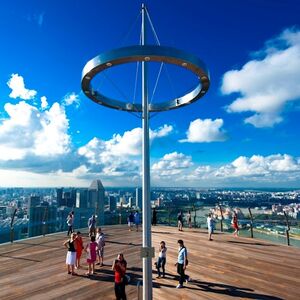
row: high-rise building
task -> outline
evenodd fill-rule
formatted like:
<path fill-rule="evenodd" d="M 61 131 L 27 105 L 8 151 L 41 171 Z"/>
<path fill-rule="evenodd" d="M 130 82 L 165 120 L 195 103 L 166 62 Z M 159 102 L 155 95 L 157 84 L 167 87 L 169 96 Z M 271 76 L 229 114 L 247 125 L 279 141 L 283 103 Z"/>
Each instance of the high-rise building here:
<path fill-rule="evenodd" d="M 136 188 L 136 207 L 142 210 L 142 188 Z"/>
<path fill-rule="evenodd" d="M 29 221 L 28 226 L 28 236 L 31 237 L 49 233 L 55 232 L 56 228 L 57 210 L 55 206 L 49 206 L 49 203 L 47 202 L 40 203 L 40 196 L 31 196 L 30 198 L 28 210 Z"/>
<path fill-rule="evenodd" d="M 110 212 L 112 212 L 116 210 L 116 205 L 117 207 L 116 202 L 117 202 L 115 197 L 112 195 L 110 195 L 109 198 L 109 208 Z"/>
<path fill-rule="evenodd" d="M 60 206 L 64 206 L 66 205 L 64 200 L 63 197 L 63 188 L 58 188 L 57 187 L 56 192 L 57 206 L 60 207 Z"/>
<path fill-rule="evenodd" d="M 88 201 L 89 193 L 88 189 L 80 189 L 80 190 L 76 192 L 76 207 L 79 208 L 87 208 L 88 206 Z"/>
<path fill-rule="evenodd" d="M 41 200 L 40 196 L 37 196 L 34 195 L 30 196 L 28 205 L 28 209 L 33 208 L 31 207 L 35 207 L 39 205 L 40 205 Z"/>
<path fill-rule="evenodd" d="M 132 208 L 133 204 L 133 197 L 129 197 L 128 204 L 129 202 L 129 207 Z"/>
<path fill-rule="evenodd" d="M 93 208 L 95 208 L 95 213 L 97 216 L 99 226 L 104 224 L 104 216 L 105 196 L 105 190 L 102 184 L 101 180 L 97 179 L 99 180 L 94 180 L 91 184 L 89 188 L 89 200 L 88 207 Z"/>

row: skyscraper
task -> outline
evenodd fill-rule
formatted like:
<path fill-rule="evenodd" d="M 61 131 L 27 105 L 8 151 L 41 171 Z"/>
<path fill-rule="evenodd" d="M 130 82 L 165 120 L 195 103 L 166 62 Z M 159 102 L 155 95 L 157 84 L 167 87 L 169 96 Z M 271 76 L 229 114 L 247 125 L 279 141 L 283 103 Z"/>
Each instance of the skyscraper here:
<path fill-rule="evenodd" d="M 136 188 L 136 207 L 142 210 L 142 188 Z"/>
<path fill-rule="evenodd" d="M 66 206 L 65 205 L 63 198 L 63 188 L 57 188 L 56 191 L 57 205 L 58 207 L 62 206 Z"/>
<path fill-rule="evenodd" d="M 110 195 L 109 198 L 109 208 L 110 212 L 112 212 L 116 210 L 116 198 L 112 195 Z"/>
<path fill-rule="evenodd" d="M 29 201 L 28 212 L 29 216 L 28 231 L 28 236 L 31 237 L 49 233 L 55 232 L 56 227 L 57 211 L 56 207 L 53 206 L 49 206 L 49 203 L 45 201 L 42 204 L 39 196 L 31 196 Z"/>
<path fill-rule="evenodd" d="M 102 184 L 101 180 L 97 179 L 99 180 L 94 180 L 91 184 L 89 188 L 89 200 L 88 207 L 93 208 L 95 208 L 95 213 L 98 217 L 98 224 L 103 226 L 104 222 L 104 215 L 105 195 L 105 190 Z"/>

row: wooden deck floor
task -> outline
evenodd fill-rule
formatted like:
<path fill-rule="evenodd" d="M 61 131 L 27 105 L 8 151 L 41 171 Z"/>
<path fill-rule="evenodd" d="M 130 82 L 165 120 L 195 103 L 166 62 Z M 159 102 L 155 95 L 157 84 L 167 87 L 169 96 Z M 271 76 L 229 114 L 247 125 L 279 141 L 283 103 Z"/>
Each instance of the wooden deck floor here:
<path fill-rule="evenodd" d="M 155 279 L 157 273 L 153 272 L 153 289 L 154 299 L 189 299 L 193 300 L 200 299 L 300 299 L 300 249 L 247 238 L 235 238 L 227 234 L 216 234 L 213 241 L 209 242 L 205 231 L 193 229 L 179 232 L 174 228 L 159 226 L 152 228 L 153 244 L 156 248 L 161 240 L 166 241 L 168 250 L 167 259 L 167 279 Z M 128 263 L 128 272 L 133 280 L 126 288 L 128 300 L 137 299 L 137 292 L 136 283 L 141 277 L 141 261 L 139 253 L 142 239 L 140 232 L 129 232 L 126 226 L 118 226 L 103 227 L 107 237 L 107 241 L 105 249 L 105 266 L 97 269 L 96 275 L 90 278 L 85 277 L 86 263 L 84 269 L 78 270 L 78 276 L 71 276 L 66 274 L 65 261 L 65 250 L 62 244 L 65 239 L 65 233 L 50 235 L 42 238 L 30 239 L 18 242 L 11 245 L 0 245 L 0 299 L 93 299 L 114 299 L 112 263 L 118 252 L 122 251 Z M 187 272 L 193 280 L 180 290 L 174 288 L 177 284 L 175 267 L 178 239 L 184 240 L 189 253 L 189 264 Z"/>

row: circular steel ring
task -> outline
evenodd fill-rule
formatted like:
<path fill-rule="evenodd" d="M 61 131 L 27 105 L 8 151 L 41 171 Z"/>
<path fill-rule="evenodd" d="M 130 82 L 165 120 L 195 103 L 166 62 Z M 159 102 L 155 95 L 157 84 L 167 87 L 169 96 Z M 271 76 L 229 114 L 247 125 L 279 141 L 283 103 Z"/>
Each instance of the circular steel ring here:
<path fill-rule="evenodd" d="M 149 104 L 149 112 L 155 112 L 168 110 L 178 108 L 191 103 L 203 96 L 208 91 L 210 83 L 209 73 L 205 65 L 200 59 L 195 56 L 174 48 L 150 45 L 146 45 L 144 46 L 133 46 L 120 48 L 100 54 L 88 62 L 85 66 L 82 72 L 82 78 L 81 83 L 82 89 L 85 95 L 97 103 L 112 108 L 120 110 L 136 112 L 142 112 L 142 105 L 140 104 L 128 103 L 107 97 L 98 91 L 93 89 L 91 85 L 91 80 L 99 73 L 111 67 L 126 63 L 139 61 L 152 62 L 150 61 L 167 63 L 180 66 L 193 72 L 198 77 L 199 82 L 193 90 L 180 97 L 163 102 Z"/>

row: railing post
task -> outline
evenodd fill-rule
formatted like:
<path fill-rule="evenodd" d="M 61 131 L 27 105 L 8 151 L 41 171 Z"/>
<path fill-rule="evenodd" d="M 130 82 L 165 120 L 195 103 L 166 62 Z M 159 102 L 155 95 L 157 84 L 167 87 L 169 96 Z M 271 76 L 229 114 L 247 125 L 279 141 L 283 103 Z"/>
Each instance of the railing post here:
<path fill-rule="evenodd" d="M 42 231 L 44 237 L 46 234 L 46 221 L 48 213 L 48 207 L 45 207 L 43 218 L 42 223 Z"/>
<path fill-rule="evenodd" d="M 250 206 L 248 209 L 250 217 L 250 223 L 251 237 L 251 238 L 255 237 L 253 235 L 253 218 Z"/>
<path fill-rule="evenodd" d="M 221 227 L 221 232 L 223 232 L 223 214 L 221 204 L 218 204 L 219 210 L 220 210 L 221 218 L 221 225 L 220 223 Z"/>
<path fill-rule="evenodd" d="M 120 210 L 119 217 L 119 223 L 121 226 L 122 222 L 122 214 L 123 202 L 121 202 Z"/>
<path fill-rule="evenodd" d="M 169 204 L 168 209 L 168 226 L 171 226 L 171 208 Z"/>
<path fill-rule="evenodd" d="M 10 227 L 10 242 L 13 243 L 14 239 L 14 226 L 13 222 L 14 224 L 14 219 L 16 215 L 17 209 L 15 209 L 12 215 Z"/>
<path fill-rule="evenodd" d="M 286 232 L 287 241 L 287 245 L 290 246 L 290 240 L 289 236 L 290 226 L 289 222 L 288 217 L 285 211 L 284 210 L 284 214 L 286 222 L 287 227 Z"/>
<path fill-rule="evenodd" d="M 193 204 L 194 218 L 194 228 L 196 228 L 196 209 L 195 204 Z"/>

